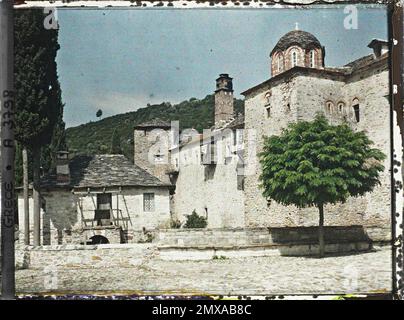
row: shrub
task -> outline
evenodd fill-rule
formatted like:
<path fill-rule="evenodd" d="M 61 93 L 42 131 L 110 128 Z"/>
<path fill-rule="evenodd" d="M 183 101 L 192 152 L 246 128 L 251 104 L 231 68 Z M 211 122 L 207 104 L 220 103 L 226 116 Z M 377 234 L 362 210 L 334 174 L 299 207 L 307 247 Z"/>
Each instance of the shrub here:
<path fill-rule="evenodd" d="M 150 243 L 154 241 L 155 235 L 150 231 L 146 230 L 145 226 L 144 228 L 143 226 L 143 234 L 141 238 L 138 242 L 139 243 Z"/>
<path fill-rule="evenodd" d="M 178 229 L 181 228 L 181 224 L 182 224 L 180 220 L 176 219 L 174 219 L 170 221 L 170 228 L 174 229 Z"/>
<path fill-rule="evenodd" d="M 198 215 L 194 209 L 191 215 L 187 215 L 187 220 L 184 226 L 184 228 L 205 228 L 207 225 L 207 219 L 204 217 Z"/>

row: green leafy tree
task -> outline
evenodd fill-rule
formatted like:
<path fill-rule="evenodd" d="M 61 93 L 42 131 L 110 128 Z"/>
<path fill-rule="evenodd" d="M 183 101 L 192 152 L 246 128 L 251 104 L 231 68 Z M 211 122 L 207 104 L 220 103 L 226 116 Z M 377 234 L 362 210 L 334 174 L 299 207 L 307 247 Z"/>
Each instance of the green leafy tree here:
<path fill-rule="evenodd" d="M 274 200 L 284 205 L 294 205 L 300 208 L 316 206 L 319 211 L 319 255 L 324 256 L 324 205 L 328 204 L 343 203 L 351 196 L 360 196 L 372 191 L 375 186 L 379 184 L 379 173 L 385 170 L 381 162 L 386 156 L 379 150 L 371 147 L 372 143 L 364 132 L 355 132 L 346 124 L 331 126 L 323 115 L 317 115 L 314 121 L 293 123 L 278 136 L 265 137 L 263 151 L 259 155 L 262 168 L 262 173 L 260 177 L 263 194 L 266 198 Z"/>
<path fill-rule="evenodd" d="M 29 10 L 17 10 L 15 16 L 15 79 L 16 101 L 16 114 L 15 118 L 16 124 L 15 132 L 16 138 L 22 149 L 23 155 L 24 179 L 24 194 L 27 190 L 28 178 L 28 158 L 32 159 L 34 214 L 34 245 L 38 245 L 40 241 L 40 206 L 39 185 L 41 161 L 41 152 L 43 147 L 49 145 L 52 141 L 55 128 L 58 124 L 62 125 L 61 115 L 63 111 L 63 106 L 61 102 L 60 87 L 57 76 L 56 55 L 59 45 L 57 40 L 59 31 L 52 29 L 48 30 L 43 27 L 44 16 L 43 10 Z"/>
<path fill-rule="evenodd" d="M 111 145 L 110 152 L 112 154 L 122 154 L 122 151 L 120 137 L 118 132 L 117 129 L 115 129 L 112 135 L 111 141 Z"/>

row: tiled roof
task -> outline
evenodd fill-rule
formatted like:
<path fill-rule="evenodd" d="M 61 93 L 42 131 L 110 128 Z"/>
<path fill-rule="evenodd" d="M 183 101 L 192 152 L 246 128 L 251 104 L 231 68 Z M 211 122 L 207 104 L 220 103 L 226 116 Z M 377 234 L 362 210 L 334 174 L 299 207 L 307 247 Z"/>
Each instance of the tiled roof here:
<path fill-rule="evenodd" d="M 298 72 L 304 73 L 317 74 L 321 76 L 336 76 L 340 77 L 342 81 L 346 80 L 350 76 L 356 71 L 361 68 L 370 66 L 375 65 L 383 65 L 388 66 L 388 57 L 389 53 L 387 52 L 377 58 L 372 54 L 362 57 L 347 64 L 341 67 L 326 67 L 323 69 L 319 69 L 296 66 L 281 73 L 276 75 L 269 79 L 253 87 L 248 89 L 241 93 L 242 95 L 246 95 L 260 88 L 270 84 L 276 81 L 289 77 Z"/>
<path fill-rule="evenodd" d="M 300 30 L 294 30 L 289 32 L 282 36 L 271 52 L 271 56 L 277 50 L 285 50 L 293 45 L 297 45 L 303 48 L 307 48 L 310 46 L 321 47 L 319 40 L 315 36 L 308 32 Z"/>
<path fill-rule="evenodd" d="M 164 183 L 157 178 L 136 165 L 132 164 L 124 155 L 95 155 L 91 156 L 81 155 L 73 158 L 70 162 L 70 183 L 66 187 L 77 188 L 99 187 L 126 186 L 168 186 L 168 184 Z M 62 185 L 58 184 L 56 180 L 56 174 L 52 173 L 41 179 L 41 187 L 57 187 Z"/>
<path fill-rule="evenodd" d="M 135 125 L 135 128 L 170 128 L 171 126 L 171 125 L 170 121 L 164 120 L 158 118 L 154 118 L 154 119 L 147 121 L 137 125 Z"/>
<path fill-rule="evenodd" d="M 359 68 L 363 66 L 365 66 L 375 61 L 376 59 L 373 54 L 368 54 L 370 55 L 364 56 L 349 63 L 344 66 L 344 67 L 348 67 L 351 69 L 351 73 L 352 72 Z"/>

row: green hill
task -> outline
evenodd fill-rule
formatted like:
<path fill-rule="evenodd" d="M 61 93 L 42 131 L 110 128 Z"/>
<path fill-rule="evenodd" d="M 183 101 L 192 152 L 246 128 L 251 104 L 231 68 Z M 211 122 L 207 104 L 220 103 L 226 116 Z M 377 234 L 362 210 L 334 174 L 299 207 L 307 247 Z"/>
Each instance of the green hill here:
<path fill-rule="evenodd" d="M 214 119 L 214 95 L 209 95 L 202 99 L 191 98 L 176 105 L 168 103 L 153 105 L 130 112 L 109 117 L 103 119 L 95 122 L 91 122 L 75 127 L 68 128 L 66 131 L 67 144 L 70 151 L 74 151 L 79 154 L 97 154 L 110 153 L 112 140 L 116 141 L 116 137 L 112 139 L 114 131 L 116 130 L 115 135 L 119 137 L 119 141 L 123 154 L 132 160 L 133 158 L 133 130 L 134 126 L 141 123 L 155 118 L 159 118 L 165 120 L 179 120 L 180 125 L 180 129 L 189 128 L 194 128 L 201 132 L 204 128 L 209 128 L 213 125 Z M 235 99 L 235 113 L 244 113 L 244 100 Z"/>

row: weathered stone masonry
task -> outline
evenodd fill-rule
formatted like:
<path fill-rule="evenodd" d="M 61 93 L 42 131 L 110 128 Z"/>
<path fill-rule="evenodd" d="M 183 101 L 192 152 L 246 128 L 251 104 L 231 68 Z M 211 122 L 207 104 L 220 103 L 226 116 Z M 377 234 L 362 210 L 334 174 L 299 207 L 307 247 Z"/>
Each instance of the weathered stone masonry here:
<path fill-rule="evenodd" d="M 318 70 L 311 68 L 296 67 L 276 76 L 265 82 L 245 92 L 245 129 L 257 129 L 257 154 L 262 150 L 263 136 L 278 134 L 291 122 L 303 120 L 312 120 L 318 112 L 324 113 L 331 123 L 337 124 L 347 120 L 355 130 L 364 130 L 377 148 L 381 149 L 387 157 L 384 163 L 385 170 L 381 175 L 381 184 L 372 192 L 362 197 L 349 199 L 346 204 L 329 205 L 325 209 L 326 214 L 325 221 L 326 225 L 347 225 L 386 226 L 390 225 L 390 206 L 391 202 L 390 177 L 390 163 L 389 110 L 390 106 L 388 98 L 389 86 L 388 58 L 387 54 L 377 57 L 370 55 L 347 67 Z M 245 210 L 247 227 L 268 226 L 284 226 L 317 225 L 318 215 L 316 208 L 306 209 L 298 209 L 293 206 L 285 206 L 265 200 L 258 189 L 260 170 L 259 165 L 254 175 L 246 176 L 245 189 Z M 361 121 L 357 122 L 353 108 L 358 103 Z M 245 152 L 249 151 L 247 140 Z M 270 107 L 270 114 L 266 111 Z"/>

